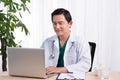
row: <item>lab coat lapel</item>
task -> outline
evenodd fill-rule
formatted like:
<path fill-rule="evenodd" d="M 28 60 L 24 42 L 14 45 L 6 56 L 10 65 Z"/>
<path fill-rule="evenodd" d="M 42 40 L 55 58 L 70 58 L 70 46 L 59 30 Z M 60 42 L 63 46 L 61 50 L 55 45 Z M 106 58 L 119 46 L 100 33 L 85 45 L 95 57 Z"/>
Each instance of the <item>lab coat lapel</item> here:
<path fill-rule="evenodd" d="M 55 48 L 54 51 L 57 51 L 55 50 L 59 51 L 59 47 L 58 43 L 59 45 L 58 38 L 56 35 L 50 40 L 52 40 L 54 48 Z"/>
<path fill-rule="evenodd" d="M 59 52 L 59 44 L 58 39 L 55 39 L 54 46 L 55 47 L 56 47 Z"/>
<path fill-rule="evenodd" d="M 72 45 L 72 44 L 71 40 L 68 40 L 65 51 L 64 53 L 69 52 L 69 50 Z"/>
<path fill-rule="evenodd" d="M 55 54 L 55 58 L 53 62 L 54 65 L 57 66 L 59 55 L 59 42 L 57 37 L 55 37 L 54 40 L 54 46 L 53 44 L 54 48 L 54 51 L 53 51 Z"/>
<path fill-rule="evenodd" d="M 70 55 L 68 56 L 72 55 L 71 50 L 72 47 L 75 42 L 73 36 L 71 34 L 70 36 L 67 43 L 64 55 L 64 65 L 65 67 L 68 63 L 69 65 L 70 60 L 69 62 L 70 58 L 69 60 L 70 57 L 67 56 Z"/>
<path fill-rule="evenodd" d="M 71 34 L 69 38 L 66 46 L 65 53 L 68 52 L 69 52 L 70 49 L 73 45 L 75 41 L 74 40 L 72 34 Z"/>

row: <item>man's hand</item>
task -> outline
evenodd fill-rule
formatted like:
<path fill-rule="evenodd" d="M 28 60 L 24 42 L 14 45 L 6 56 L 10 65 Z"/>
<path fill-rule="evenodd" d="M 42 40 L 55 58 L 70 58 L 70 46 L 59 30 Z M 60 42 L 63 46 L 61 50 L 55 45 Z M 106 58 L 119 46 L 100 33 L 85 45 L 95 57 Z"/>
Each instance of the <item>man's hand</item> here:
<path fill-rule="evenodd" d="M 63 67 L 58 67 L 50 66 L 46 68 L 46 72 L 47 74 L 56 73 L 64 72 L 68 72 L 67 68 Z"/>

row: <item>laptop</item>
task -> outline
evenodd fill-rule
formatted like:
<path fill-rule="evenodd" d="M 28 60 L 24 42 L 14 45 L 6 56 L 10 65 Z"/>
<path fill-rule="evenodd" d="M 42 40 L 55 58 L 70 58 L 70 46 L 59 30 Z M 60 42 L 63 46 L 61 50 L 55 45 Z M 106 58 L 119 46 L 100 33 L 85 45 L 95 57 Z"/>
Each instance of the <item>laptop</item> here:
<path fill-rule="evenodd" d="M 45 64 L 45 58 L 44 49 L 36 48 L 14 48 L 8 47 L 7 49 L 8 53 L 7 51 L 8 55 L 8 74 L 12 76 L 19 76 L 30 77 L 43 78 L 47 78 L 53 75 L 46 75 Z"/>

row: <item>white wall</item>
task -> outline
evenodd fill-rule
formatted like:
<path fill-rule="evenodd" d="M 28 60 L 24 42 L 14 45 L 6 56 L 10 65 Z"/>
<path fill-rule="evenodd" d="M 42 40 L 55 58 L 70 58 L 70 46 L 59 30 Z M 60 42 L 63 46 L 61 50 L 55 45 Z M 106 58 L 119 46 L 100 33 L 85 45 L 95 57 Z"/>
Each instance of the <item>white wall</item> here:
<path fill-rule="evenodd" d="M 111 68 L 111 70 L 116 71 L 120 71 L 120 65 L 119 61 L 120 53 L 119 55 L 120 51 L 119 52 L 120 41 L 119 43 L 120 38 L 119 33 L 120 35 L 120 22 L 119 24 L 120 18 L 120 1 L 118 0 L 88 0 L 87 3 L 87 9 L 86 26 L 88 27 L 87 30 L 86 35 L 87 33 L 87 38 L 90 40 L 94 39 L 97 44 L 97 50 L 95 59 L 95 63 L 103 64 Z M 93 36 L 95 37 L 90 37 Z"/>

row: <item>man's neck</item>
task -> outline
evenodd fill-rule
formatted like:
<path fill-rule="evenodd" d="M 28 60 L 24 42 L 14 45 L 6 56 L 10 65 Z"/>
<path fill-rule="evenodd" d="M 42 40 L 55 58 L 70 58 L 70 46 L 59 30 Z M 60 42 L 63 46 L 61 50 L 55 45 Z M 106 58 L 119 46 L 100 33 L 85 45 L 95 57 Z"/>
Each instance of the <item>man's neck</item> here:
<path fill-rule="evenodd" d="M 62 41 L 66 41 L 70 35 L 70 32 L 67 32 L 67 33 L 61 36 L 59 36 L 59 40 Z"/>
<path fill-rule="evenodd" d="M 65 35 L 61 36 L 59 36 L 59 38 L 61 46 L 63 46 L 65 42 L 69 37 L 70 36 L 70 32 L 66 33 Z"/>

